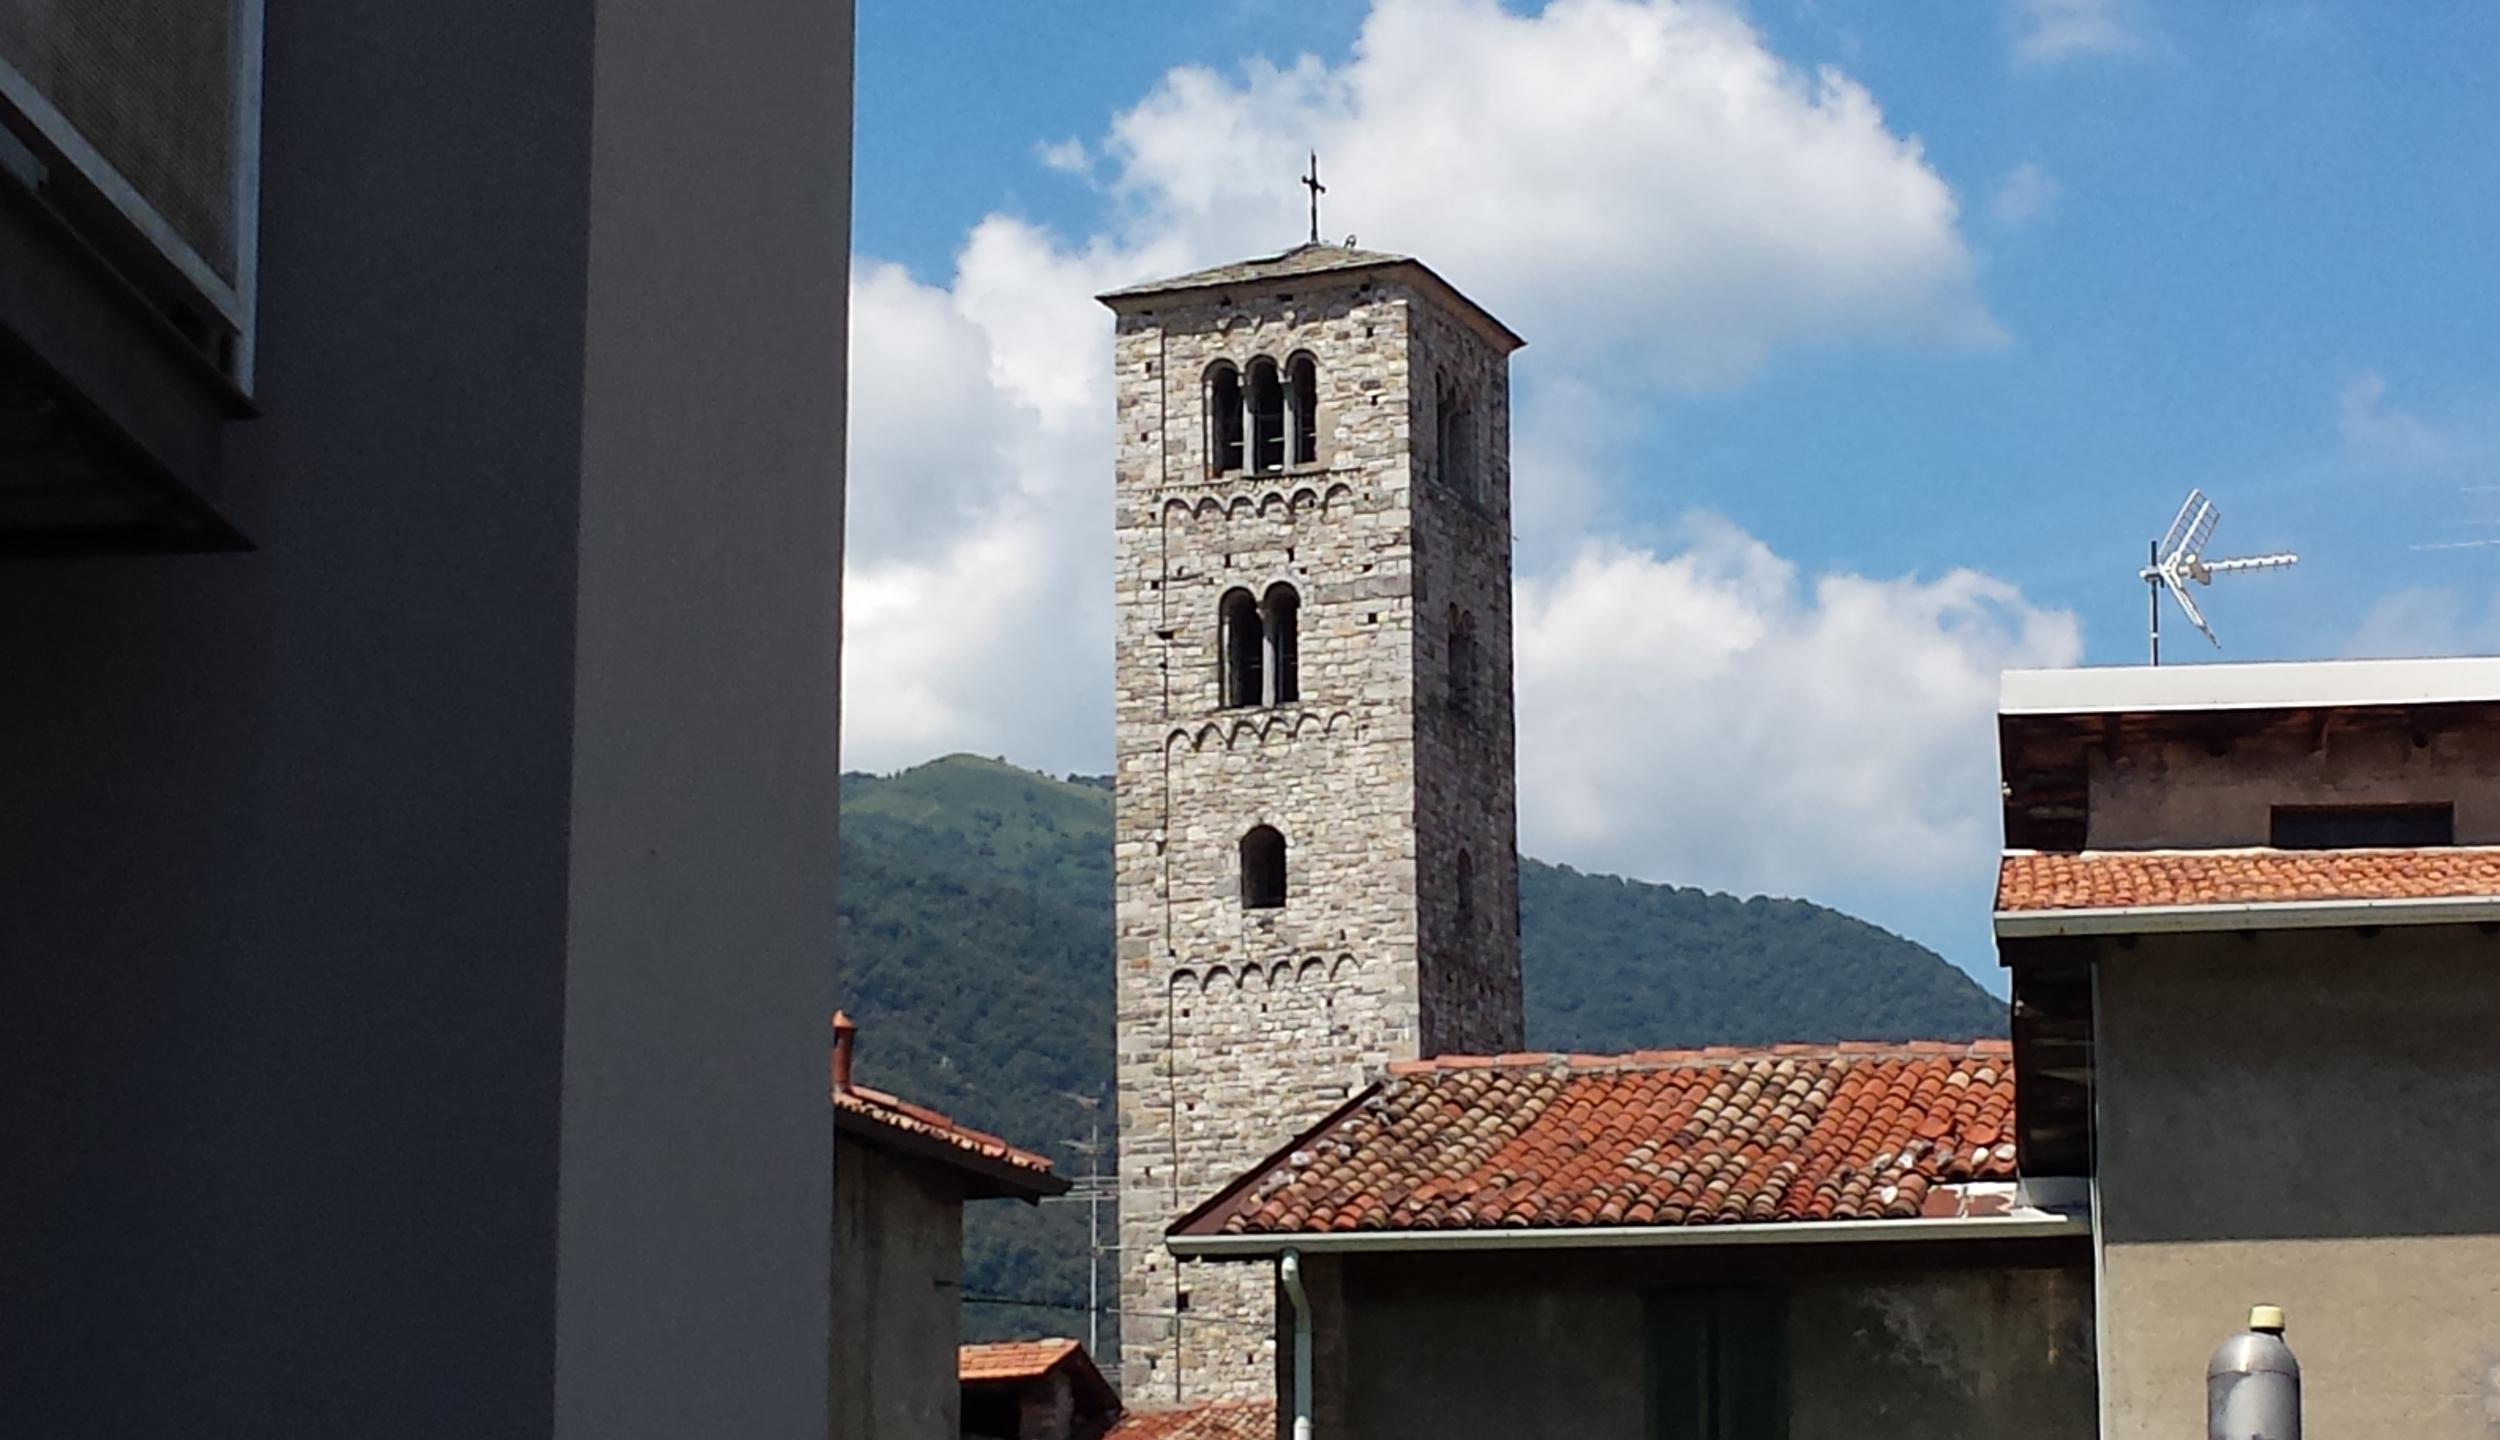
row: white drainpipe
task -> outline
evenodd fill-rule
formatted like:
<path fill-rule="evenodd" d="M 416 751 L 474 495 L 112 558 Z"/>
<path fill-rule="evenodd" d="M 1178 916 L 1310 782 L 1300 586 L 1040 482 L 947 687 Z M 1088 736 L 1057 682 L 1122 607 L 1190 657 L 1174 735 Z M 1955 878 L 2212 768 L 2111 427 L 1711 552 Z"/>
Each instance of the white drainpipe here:
<path fill-rule="evenodd" d="M 1295 1414 L 1292 1429 L 1292 1440 L 1313 1440 L 1312 1408 L 1312 1327 L 1310 1305 L 1302 1282 L 1299 1251 L 1288 1249 L 1280 1257 L 1280 1276 L 1294 1311 L 1293 1380 Z"/>

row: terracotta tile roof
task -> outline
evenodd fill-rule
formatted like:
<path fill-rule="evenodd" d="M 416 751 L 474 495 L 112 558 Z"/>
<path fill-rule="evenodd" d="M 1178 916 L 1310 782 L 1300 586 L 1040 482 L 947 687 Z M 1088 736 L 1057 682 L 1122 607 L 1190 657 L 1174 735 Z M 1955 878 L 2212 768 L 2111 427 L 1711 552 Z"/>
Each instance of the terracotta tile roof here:
<path fill-rule="evenodd" d="M 828 1083 L 838 1128 L 873 1144 L 883 1138 L 900 1148 L 952 1163 L 973 1178 L 966 1197 L 1011 1196 L 1031 1200 L 1068 1191 L 1071 1183 L 1057 1176 L 1049 1159 L 1007 1144 L 1002 1138 L 961 1125 L 946 1115 L 854 1082 L 854 1062 L 859 1028 L 844 1011 L 832 1015 L 833 1044 Z"/>
<path fill-rule="evenodd" d="M 960 1345 L 958 1359 L 959 1384 L 966 1386 L 987 1385 L 1018 1385 L 1043 1379 L 1055 1371 L 1065 1371 L 1084 1413 L 1100 1415 L 1116 1412 L 1119 1398 L 1079 1341 L 1067 1338 Z"/>
<path fill-rule="evenodd" d="M 1276 1404 L 1271 1400 L 1210 1403 L 1181 1409 L 1128 1414 L 1105 1435 L 1104 1440 L 1273 1440 L 1277 1432 Z"/>
<path fill-rule="evenodd" d="M 959 1347 L 959 1380 L 966 1383 L 1038 1379 L 1083 1348 L 1079 1340 L 1063 1338 L 1054 1339 L 966 1344 Z"/>
<path fill-rule="evenodd" d="M 2500 848 L 2428 847 L 2356 850 L 2279 851 L 2270 849 L 2006 854 L 2001 861 L 1995 909 L 2002 912 L 2231 905 L 2260 903 L 2500 897 Z"/>
<path fill-rule="evenodd" d="M 1695 1225 L 1910 1217 L 1971 1212 L 1942 1187 L 2015 1179 L 2011 1048 L 2004 1041 L 1644 1052 L 1619 1057 L 1539 1056 L 1455 1058 L 1393 1066 L 1386 1080 L 1174 1229 L 1188 1235 Z"/>
<path fill-rule="evenodd" d="M 1052 1162 L 1045 1157 L 1013 1146 L 999 1137 L 962 1125 L 945 1115 L 866 1086 L 853 1085 L 849 1090 L 835 1089 L 831 1095 L 837 1111 L 891 1130 L 937 1141 L 975 1157 L 1047 1178 L 1055 1174 Z"/>

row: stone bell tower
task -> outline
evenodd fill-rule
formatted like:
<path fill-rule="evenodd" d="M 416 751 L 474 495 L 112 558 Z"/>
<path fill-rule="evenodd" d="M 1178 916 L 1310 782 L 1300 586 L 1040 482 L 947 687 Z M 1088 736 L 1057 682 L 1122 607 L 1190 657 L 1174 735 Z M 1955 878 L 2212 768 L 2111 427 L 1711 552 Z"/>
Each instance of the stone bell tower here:
<path fill-rule="evenodd" d="M 1345 1100 L 1392 1059 L 1516 1050 L 1521 1042 L 1512 693 L 1508 355 L 1523 342 L 1422 264 L 1403 256 L 1319 244 L 1105 295 L 1116 316 L 1116 908 L 1123 1391 L 1134 1409 L 1273 1393 L 1273 1279 L 1260 1266 L 1176 1263 L 1161 1239 L 1167 1226 Z"/>

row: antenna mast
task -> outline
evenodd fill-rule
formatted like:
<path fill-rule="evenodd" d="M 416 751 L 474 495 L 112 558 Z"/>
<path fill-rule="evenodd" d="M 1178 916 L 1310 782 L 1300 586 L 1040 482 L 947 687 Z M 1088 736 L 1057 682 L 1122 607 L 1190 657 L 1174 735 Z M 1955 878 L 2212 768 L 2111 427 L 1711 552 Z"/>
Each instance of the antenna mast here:
<path fill-rule="evenodd" d="M 2150 609 L 2149 639 L 2153 666 L 2160 665 L 2160 595 L 2166 588 L 2190 621 L 2217 649 L 2220 642 L 2185 587 L 2190 582 L 2208 586 L 2215 574 L 2284 568 L 2297 564 L 2297 555 L 2288 553 L 2207 561 L 2202 552 L 2219 522 L 2219 510 L 2197 489 L 2192 489 L 2165 537 L 2152 543 L 2148 565 L 2138 573 L 2148 586 Z"/>

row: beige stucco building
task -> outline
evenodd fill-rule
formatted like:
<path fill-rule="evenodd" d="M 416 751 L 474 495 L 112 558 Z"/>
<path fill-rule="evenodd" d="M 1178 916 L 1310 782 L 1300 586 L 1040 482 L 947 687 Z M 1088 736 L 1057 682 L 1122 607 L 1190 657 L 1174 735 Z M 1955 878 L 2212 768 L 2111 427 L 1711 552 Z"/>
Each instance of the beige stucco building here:
<path fill-rule="evenodd" d="M 2093 1197 L 2101 1434 L 2114 1440 L 2191 1440 L 2203 1434 L 2203 1361 L 2257 1302 L 2284 1306 L 2304 1375 L 2308 1433 L 2365 1440 L 2488 1437 L 2500 1426 L 2500 954 L 2500 660 L 2469 659 L 2019 673 L 2006 676 L 2001 713 L 2007 844 L 1994 923 L 2012 982 L 2025 1177 L 2072 1176 Z"/>

